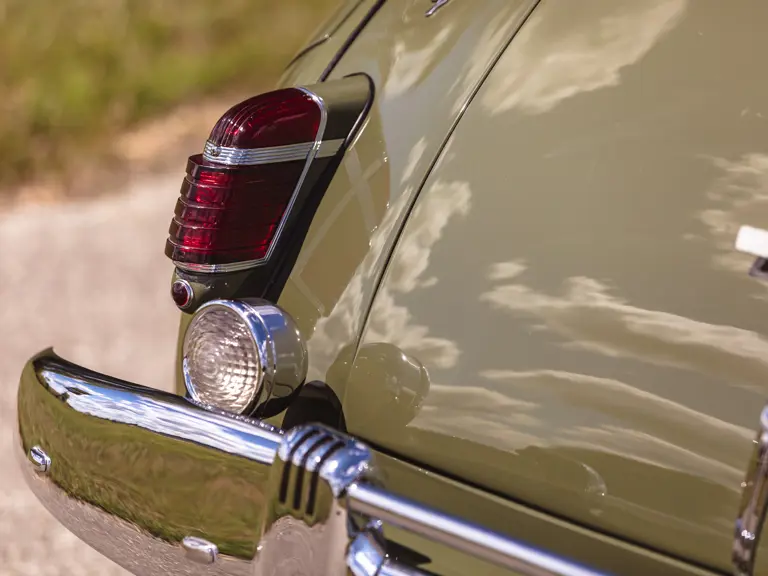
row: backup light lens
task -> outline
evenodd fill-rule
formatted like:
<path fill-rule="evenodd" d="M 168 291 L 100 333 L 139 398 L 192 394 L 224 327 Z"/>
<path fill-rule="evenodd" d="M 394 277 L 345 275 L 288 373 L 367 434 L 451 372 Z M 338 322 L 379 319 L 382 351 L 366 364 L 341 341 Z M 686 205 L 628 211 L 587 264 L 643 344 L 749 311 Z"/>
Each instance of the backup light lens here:
<path fill-rule="evenodd" d="M 183 344 L 183 366 L 185 382 L 190 395 L 195 401 L 236 413 L 243 413 L 254 401 L 259 391 L 263 367 L 260 362 L 257 345 L 245 320 L 234 310 L 221 306 L 211 306 L 200 311 L 189 325 Z"/>
<path fill-rule="evenodd" d="M 307 352 L 302 336 L 291 316 L 275 305 L 261 299 L 229 300 L 211 300 L 199 308 L 191 320 L 184 337 L 182 352 L 182 366 L 185 384 L 189 396 L 199 403 L 235 413 L 264 418 L 278 413 L 284 409 L 304 383 L 307 372 Z"/>

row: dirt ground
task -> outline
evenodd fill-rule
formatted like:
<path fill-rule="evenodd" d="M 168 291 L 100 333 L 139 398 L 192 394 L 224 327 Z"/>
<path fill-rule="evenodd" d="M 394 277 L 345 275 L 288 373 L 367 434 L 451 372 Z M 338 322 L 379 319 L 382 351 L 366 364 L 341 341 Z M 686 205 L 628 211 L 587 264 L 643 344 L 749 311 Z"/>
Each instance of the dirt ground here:
<path fill-rule="evenodd" d="M 11 448 L 18 376 L 27 357 L 51 345 L 63 357 L 118 377 L 160 388 L 171 389 L 178 313 L 168 294 L 172 267 L 162 249 L 183 173 L 176 172 L 131 182 L 124 191 L 93 200 L 45 205 L 24 205 L 0 214 L 0 463 L 0 576 L 109 576 L 127 573 L 88 547 L 56 522 L 24 486 Z"/>

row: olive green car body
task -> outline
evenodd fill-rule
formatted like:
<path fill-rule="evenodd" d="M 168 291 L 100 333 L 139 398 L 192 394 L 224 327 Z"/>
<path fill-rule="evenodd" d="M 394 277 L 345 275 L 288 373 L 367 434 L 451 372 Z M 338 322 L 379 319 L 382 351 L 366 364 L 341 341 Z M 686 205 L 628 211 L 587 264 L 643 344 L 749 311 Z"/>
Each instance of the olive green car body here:
<path fill-rule="evenodd" d="M 428 2 L 389 0 L 379 10 L 339 61 L 330 78 L 363 71 L 373 78 L 378 92 L 369 119 L 327 192 L 280 303 L 297 318 L 308 340 L 312 376 L 327 382 L 343 400 L 349 431 L 393 454 L 574 523 L 702 565 L 729 571 L 734 522 L 761 409 L 768 394 L 768 340 L 761 336 L 767 284 L 748 275 L 753 260 L 733 249 L 738 226 L 765 224 L 768 185 L 768 82 L 759 71 L 768 43 L 755 25 L 768 16 L 764 2 L 673 1 L 451 1 L 427 19 Z M 391 343 L 423 363 L 432 383 L 418 414 L 398 414 L 396 403 L 377 405 L 372 399 L 386 395 L 387 367 L 358 367 L 353 352 L 381 342 Z M 309 82 L 336 48 L 319 46 L 309 60 L 295 62 L 282 84 Z M 473 519 L 531 538 L 523 522 L 492 508 Z M 435 503 L 461 514 L 481 508 L 451 497 Z M 566 554 L 573 550 L 562 538 L 545 537 L 540 543 Z M 348 22 L 358 21 L 373 2 L 362 2 Z"/>
<path fill-rule="evenodd" d="M 339 54 L 328 80 L 364 72 L 376 86 L 372 107 L 328 187 L 277 304 L 293 316 L 308 345 L 309 379 L 326 382 L 341 400 L 348 432 L 379 450 L 388 486 L 428 505 L 610 573 L 631 575 L 730 573 L 734 528 L 761 410 L 768 395 L 768 340 L 762 336 L 768 283 L 748 275 L 754 259 L 733 249 L 739 226 L 765 224 L 768 211 L 768 81 L 763 71 L 768 39 L 757 27 L 768 20 L 768 4 L 755 0 L 451 0 L 427 17 L 430 0 L 349 1 L 284 73 L 280 86 L 316 84 Z M 432 559 L 424 568 L 441 575 L 502 574 L 503 570 L 393 528 L 390 538 Z M 429 383 L 411 383 L 404 365 L 414 359 L 425 369 Z M 382 344 L 403 354 L 380 354 Z M 181 319 L 180 342 L 191 315 Z M 205 298 L 229 296 L 216 290 Z M 185 393 L 180 373 L 176 391 Z"/>

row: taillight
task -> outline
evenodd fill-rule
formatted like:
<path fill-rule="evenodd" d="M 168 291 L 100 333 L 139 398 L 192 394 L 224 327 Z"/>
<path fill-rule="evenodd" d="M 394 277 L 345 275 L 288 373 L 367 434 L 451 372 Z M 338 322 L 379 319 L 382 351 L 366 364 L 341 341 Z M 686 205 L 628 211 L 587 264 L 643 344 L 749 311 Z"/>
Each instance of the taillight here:
<path fill-rule="evenodd" d="M 195 272 L 222 272 L 239 270 L 255 266 L 266 261 L 273 251 L 313 159 L 334 155 L 344 139 L 323 140 L 327 122 L 327 111 L 321 98 L 306 89 L 292 88 L 279 90 L 247 99 L 228 110 L 215 125 L 201 155 L 190 156 L 166 244 L 166 253 L 180 269 Z"/>

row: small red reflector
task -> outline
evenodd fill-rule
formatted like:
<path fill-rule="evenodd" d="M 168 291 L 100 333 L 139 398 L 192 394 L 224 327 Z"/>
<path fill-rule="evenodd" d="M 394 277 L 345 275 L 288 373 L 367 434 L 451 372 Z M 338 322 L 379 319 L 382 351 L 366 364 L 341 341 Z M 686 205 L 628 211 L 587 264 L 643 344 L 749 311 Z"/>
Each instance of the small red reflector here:
<path fill-rule="evenodd" d="M 172 284 L 171 293 L 172 297 L 177 306 L 182 309 L 187 307 L 191 301 L 193 294 L 191 286 L 185 280 L 177 280 Z"/>
<path fill-rule="evenodd" d="M 212 130 L 203 155 L 191 156 L 188 161 L 186 173 L 169 231 L 166 253 L 180 268 L 204 272 L 223 271 L 243 268 L 267 258 L 291 203 L 320 130 L 322 111 L 319 104 L 308 94 L 299 89 L 284 89 L 248 99 L 227 111 Z"/>

